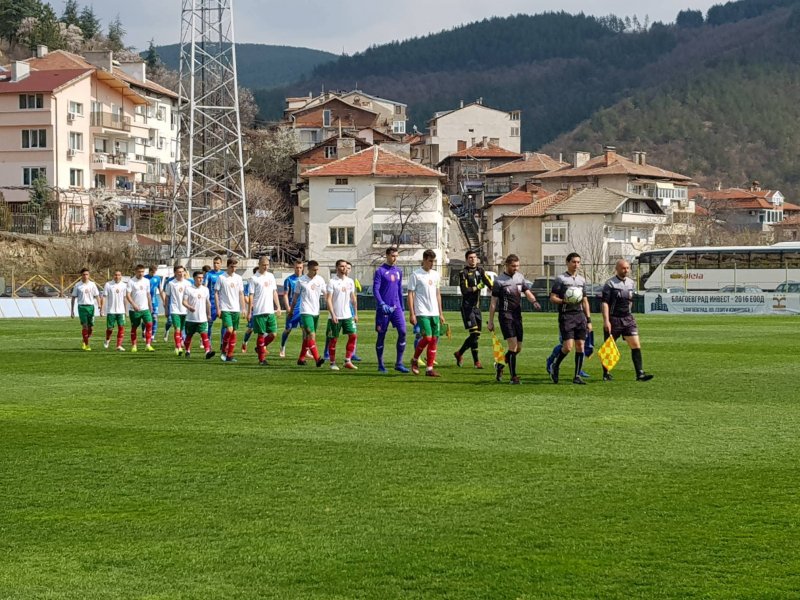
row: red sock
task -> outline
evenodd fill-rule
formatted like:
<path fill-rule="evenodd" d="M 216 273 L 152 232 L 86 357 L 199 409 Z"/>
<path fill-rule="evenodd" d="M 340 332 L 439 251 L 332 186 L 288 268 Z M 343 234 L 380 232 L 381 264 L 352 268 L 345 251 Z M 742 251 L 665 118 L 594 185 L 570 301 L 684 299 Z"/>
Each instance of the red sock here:
<path fill-rule="evenodd" d="M 305 361 L 306 353 L 309 346 L 309 340 L 308 340 L 304 338 L 302 342 L 300 354 L 298 360 L 303 361 Z"/>
<path fill-rule="evenodd" d="M 229 331 L 226 329 L 224 329 L 223 332 L 221 348 L 222 349 L 222 353 L 225 354 L 227 350 L 228 341 L 229 335 Z"/>
<path fill-rule="evenodd" d="M 318 361 L 320 357 L 319 353 L 317 348 L 315 338 L 314 340 L 313 338 L 309 340 L 308 345 L 308 349 L 310 350 L 315 361 Z"/>
<path fill-rule="evenodd" d="M 275 334 L 270 333 L 266 336 L 265 341 L 265 347 L 272 343 L 276 338 Z"/>
<path fill-rule="evenodd" d="M 338 340 L 337 338 L 333 338 L 328 341 L 328 347 L 330 363 L 332 364 L 336 362 L 336 349 Z"/>
<path fill-rule="evenodd" d="M 426 337 L 422 337 L 416 347 L 414 355 L 414 360 L 418 360 L 422 352 L 429 343 L 432 338 Z"/>
<path fill-rule="evenodd" d="M 135 327 L 131 329 L 131 336 L 130 334 L 131 343 L 134 347 L 137 343 L 137 335 L 138 327 Z"/>
<path fill-rule="evenodd" d="M 211 350 L 210 341 L 207 333 L 201 333 L 201 339 L 203 347 L 206 352 L 208 352 Z"/>
<path fill-rule="evenodd" d="M 176 328 L 174 328 L 174 340 L 176 350 L 181 348 L 182 340 L 182 332 Z"/>
<path fill-rule="evenodd" d="M 190 353 L 191 350 L 192 336 L 188 334 L 184 342 L 184 348 L 186 352 L 186 353 Z"/>
<path fill-rule="evenodd" d="M 350 361 L 355 351 L 357 336 L 356 334 L 349 334 L 346 349 L 346 360 Z"/>
<path fill-rule="evenodd" d="M 228 339 L 228 345 L 227 354 L 228 358 L 232 358 L 236 344 L 236 340 L 237 336 L 235 330 L 229 334 Z"/>
<path fill-rule="evenodd" d="M 82 337 L 84 345 L 89 343 L 88 327 L 82 327 Z"/>
<path fill-rule="evenodd" d="M 92 336 L 93 332 L 93 328 L 92 326 L 88 326 L 87 329 L 87 345 L 89 342 L 89 338 Z"/>
<path fill-rule="evenodd" d="M 106 330 L 106 334 L 105 339 L 107 343 L 110 340 L 113 330 L 112 328 L 107 328 Z"/>
<path fill-rule="evenodd" d="M 428 369 L 432 369 L 433 367 L 437 351 L 438 342 L 438 338 L 432 337 L 428 343 L 427 352 L 427 365 Z"/>
<path fill-rule="evenodd" d="M 260 333 L 257 337 L 257 341 L 256 350 L 259 362 L 263 362 L 266 358 L 266 351 L 265 336 Z"/>
<path fill-rule="evenodd" d="M 117 336 L 117 347 L 121 347 L 123 343 L 124 337 L 124 327 L 120 326 L 118 327 Z"/>
<path fill-rule="evenodd" d="M 151 345 L 152 339 L 152 323 L 146 323 L 145 326 L 145 340 L 147 345 Z"/>

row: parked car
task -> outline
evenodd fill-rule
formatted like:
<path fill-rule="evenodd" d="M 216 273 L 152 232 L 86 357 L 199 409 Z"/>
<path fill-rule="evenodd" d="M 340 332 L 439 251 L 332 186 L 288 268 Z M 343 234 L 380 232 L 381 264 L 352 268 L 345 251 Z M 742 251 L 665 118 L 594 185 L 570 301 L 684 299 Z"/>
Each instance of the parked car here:
<path fill-rule="evenodd" d="M 780 293 L 800 293 L 800 282 L 792 281 L 785 281 L 776 287 L 775 292 Z"/>
<path fill-rule="evenodd" d="M 670 286 L 668 287 L 663 287 L 649 288 L 642 291 L 645 292 L 654 293 L 669 294 L 683 294 L 687 293 L 687 289 L 682 286 Z"/>
<path fill-rule="evenodd" d="M 732 285 L 722 287 L 719 291 L 723 293 L 733 293 L 752 294 L 756 294 L 763 293 L 762 289 L 756 286 Z"/>
<path fill-rule="evenodd" d="M 20 298 L 33 298 L 34 294 L 31 290 L 26 287 L 19 287 L 13 295 L 11 286 L 6 286 L 5 291 L 1 297 L 12 297 L 12 296 Z"/>
<path fill-rule="evenodd" d="M 60 291 L 56 288 L 47 284 L 34 287 L 33 292 L 37 297 L 46 297 L 53 298 L 60 297 L 61 295 Z"/>

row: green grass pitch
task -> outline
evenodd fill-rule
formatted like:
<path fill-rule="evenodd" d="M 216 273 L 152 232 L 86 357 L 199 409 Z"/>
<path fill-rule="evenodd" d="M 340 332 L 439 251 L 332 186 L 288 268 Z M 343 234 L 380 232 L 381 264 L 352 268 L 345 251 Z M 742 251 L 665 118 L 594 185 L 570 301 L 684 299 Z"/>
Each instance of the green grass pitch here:
<path fill-rule="evenodd" d="M 0 321 L 0 599 L 182 599 L 679 598 L 799 598 L 800 592 L 800 415 L 798 318 L 791 317 L 639 317 L 646 369 L 657 376 L 649 383 L 635 383 L 626 346 L 613 383 L 601 383 L 598 359 L 587 360 L 590 386 L 548 383 L 543 362 L 558 337 L 555 315 L 526 315 L 526 343 L 518 364 L 524 385 L 494 384 L 492 369 L 455 368 L 452 354 L 463 338 L 458 316 L 450 315 L 454 336 L 439 348 L 441 379 L 376 373 L 371 322 L 362 320 L 359 372 L 297 367 L 298 332 L 289 339 L 290 358 L 280 360 L 273 345 L 268 368 L 258 368 L 252 348 L 235 366 L 204 360 L 197 348 L 191 360 L 176 358 L 160 340 L 155 354 L 103 351 L 100 326 L 90 353 L 80 351 L 80 325 L 68 320 Z M 491 367 L 491 343 L 484 332 L 481 359 Z M 387 357 L 393 360 L 395 332 L 388 336 Z"/>

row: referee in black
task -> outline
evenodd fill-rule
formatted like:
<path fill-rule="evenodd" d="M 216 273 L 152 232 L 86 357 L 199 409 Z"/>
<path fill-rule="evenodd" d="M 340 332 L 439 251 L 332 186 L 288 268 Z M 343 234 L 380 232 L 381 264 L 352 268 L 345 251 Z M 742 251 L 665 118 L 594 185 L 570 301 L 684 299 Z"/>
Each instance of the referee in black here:
<path fill-rule="evenodd" d="M 463 363 L 463 355 L 470 349 L 476 370 L 483 368 L 478 355 L 479 341 L 482 325 L 482 317 L 480 307 L 480 294 L 482 289 L 487 288 L 491 290 L 493 282 L 484 269 L 479 264 L 478 254 L 473 250 L 468 250 L 465 255 L 466 265 L 460 274 L 459 285 L 462 297 L 461 304 L 461 314 L 464 326 L 468 334 L 460 349 L 454 353 L 457 366 L 461 367 Z"/>
<path fill-rule="evenodd" d="M 584 345 L 588 332 L 592 330 L 590 308 L 586 292 L 586 279 L 578 273 L 581 263 L 581 257 L 577 252 L 571 252 L 566 259 L 567 270 L 555 278 L 552 287 L 550 298 L 551 303 L 558 306 L 559 314 L 559 326 L 562 343 L 562 349 L 551 367 L 550 375 L 553 382 L 558 383 L 560 366 L 565 357 L 575 348 L 575 372 L 572 384 L 586 385 L 580 375 L 584 358 Z M 572 287 L 580 290 L 582 298 L 580 302 L 572 303 L 567 302 L 567 293 Z"/>

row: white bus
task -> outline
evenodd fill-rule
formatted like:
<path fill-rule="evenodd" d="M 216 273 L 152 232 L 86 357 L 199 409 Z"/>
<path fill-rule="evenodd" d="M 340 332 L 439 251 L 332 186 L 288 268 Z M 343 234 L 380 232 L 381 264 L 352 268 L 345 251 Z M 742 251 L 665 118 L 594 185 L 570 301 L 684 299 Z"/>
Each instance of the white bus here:
<path fill-rule="evenodd" d="M 639 274 L 639 287 L 643 290 L 663 290 L 673 287 L 684 287 L 688 292 L 718 290 L 726 286 L 756 286 L 765 291 L 772 291 L 784 281 L 800 281 L 800 242 L 784 242 L 769 246 L 691 247 L 661 249 L 643 252 L 638 256 Z"/>

